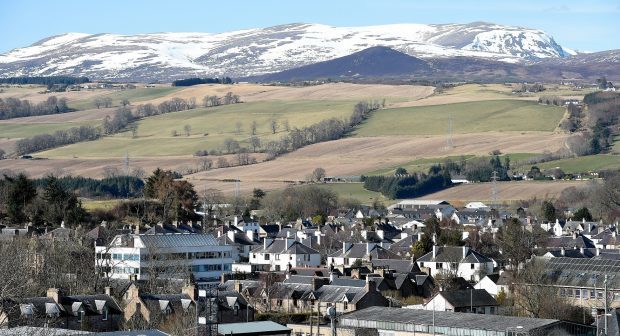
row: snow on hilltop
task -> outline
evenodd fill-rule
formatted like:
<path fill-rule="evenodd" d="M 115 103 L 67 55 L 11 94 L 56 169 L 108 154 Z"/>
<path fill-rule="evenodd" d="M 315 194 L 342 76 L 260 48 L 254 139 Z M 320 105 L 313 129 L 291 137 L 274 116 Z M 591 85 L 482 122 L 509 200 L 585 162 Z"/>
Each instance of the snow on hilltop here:
<path fill-rule="evenodd" d="M 0 75 L 5 76 L 42 75 L 81 75 L 103 79 L 144 80 L 186 78 L 192 76 L 219 76 L 224 75 L 237 77 L 271 73 L 348 55 L 373 46 L 386 46 L 413 56 L 424 58 L 463 56 L 491 59 L 514 63 L 547 58 L 562 58 L 572 54 L 571 50 L 562 48 L 550 36 L 539 30 L 477 22 L 468 24 L 400 24 L 358 27 L 335 27 L 318 24 L 293 24 L 215 34 L 205 33 L 164 33 L 131 35 L 70 33 L 45 39 L 27 47 L 16 49 L 0 55 Z"/>

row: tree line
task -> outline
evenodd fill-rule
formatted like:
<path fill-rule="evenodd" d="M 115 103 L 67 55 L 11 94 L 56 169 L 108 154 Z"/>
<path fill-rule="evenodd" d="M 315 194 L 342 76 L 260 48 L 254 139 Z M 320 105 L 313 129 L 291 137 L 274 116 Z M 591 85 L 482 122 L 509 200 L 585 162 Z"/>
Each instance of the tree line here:
<path fill-rule="evenodd" d="M 26 76 L 22 77 L 16 77 L 0 78 L 0 84 L 23 85 L 45 85 L 50 86 L 56 84 L 72 85 L 77 84 L 88 83 L 91 81 L 86 77 L 57 76 L 42 77 L 40 76 Z"/>
<path fill-rule="evenodd" d="M 55 96 L 51 96 L 45 101 L 38 103 L 33 103 L 28 100 L 21 100 L 17 98 L 10 97 L 4 99 L 0 98 L 0 120 L 24 117 L 44 115 L 57 114 L 74 111 L 68 107 L 67 98 L 61 98 L 59 99 Z"/>
<path fill-rule="evenodd" d="M 364 189 L 382 193 L 383 195 L 392 199 L 403 198 L 410 198 L 417 197 L 442 190 L 451 186 L 452 184 L 450 173 L 446 167 L 441 165 L 437 165 L 429 168 L 428 174 L 419 173 L 415 174 L 398 175 L 390 176 L 361 176 L 364 183 Z"/>
<path fill-rule="evenodd" d="M 221 78 L 192 78 L 176 80 L 172 82 L 172 86 L 190 86 L 204 84 L 232 84 L 233 82 L 230 77 L 225 77 Z"/>
<path fill-rule="evenodd" d="M 72 192 L 81 197 L 95 198 L 96 197 L 110 198 L 129 197 L 137 197 L 141 195 L 144 187 L 144 183 L 140 178 L 132 176 L 116 176 L 99 179 L 88 178 L 79 176 L 65 176 L 57 178 L 57 183 L 64 189 Z M 34 185 L 38 188 L 42 188 L 46 186 L 48 182 L 47 177 L 33 180 Z"/>
<path fill-rule="evenodd" d="M 589 141 L 588 140 L 589 147 L 586 154 L 597 154 L 603 151 L 613 144 L 613 135 L 612 128 L 616 125 L 620 124 L 620 93 L 614 92 L 599 92 L 588 93 L 584 98 L 584 103 L 588 105 L 587 111 L 588 115 Z"/>
<path fill-rule="evenodd" d="M 74 127 L 67 130 L 59 130 L 51 134 L 46 134 L 36 135 L 32 137 L 18 140 L 15 145 L 15 150 L 18 155 L 22 155 L 45 150 L 66 145 L 84 141 L 89 141 L 98 139 L 101 135 L 100 129 L 98 127 L 88 126 L 81 126 L 77 127 Z"/>

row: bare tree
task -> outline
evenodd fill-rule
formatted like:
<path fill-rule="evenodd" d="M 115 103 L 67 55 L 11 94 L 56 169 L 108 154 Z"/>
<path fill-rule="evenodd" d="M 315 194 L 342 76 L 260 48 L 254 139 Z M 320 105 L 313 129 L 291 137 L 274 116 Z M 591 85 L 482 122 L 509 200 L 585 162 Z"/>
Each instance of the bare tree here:
<path fill-rule="evenodd" d="M 195 97 L 191 97 L 188 102 L 188 109 L 192 109 L 196 108 L 197 104 L 196 98 Z"/>
<path fill-rule="evenodd" d="M 185 134 L 186 136 L 190 136 L 191 130 L 191 125 L 187 124 L 186 124 L 183 129 L 184 129 Z"/>
<path fill-rule="evenodd" d="M 138 125 L 135 123 L 133 123 L 128 126 L 128 127 L 131 132 L 132 136 L 132 138 L 137 138 L 138 136 Z"/>
<path fill-rule="evenodd" d="M 177 130 L 172 130 L 171 132 L 171 136 L 173 137 L 177 137 L 178 135 L 178 134 Z"/>
<path fill-rule="evenodd" d="M 112 98 L 110 97 L 105 97 L 103 99 L 102 98 L 103 106 L 107 108 L 112 107 Z"/>
<path fill-rule="evenodd" d="M 284 130 L 288 132 L 289 130 L 290 132 L 290 127 L 288 119 L 286 119 L 282 121 L 282 126 Z"/>
<path fill-rule="evenodd" d="M 312 180 L 319 182 L 325 177 L 326 173 L 325 169 L 318 167 L 312 173 Z"/>
<path fill-rule="evenodd" d="M 256 152 L 257 148 L 260 148 L 261 144 L 260 139 L 256 136 L 254 135 L 250 137 L 249 142 L 250 140 L 250 145 L 252 146 L 253 152 Z"/>
<path fill-rule="evenodd" d="M 4 149 L 0 148 L 0 160 L 2 160 L 6 158 L 6 153 Z"/>
<path fill-rule="evenodd" d="M 129 100 L 125 98 L 126 99 L 122 99 L 121 102 L 120 102 L 123 107 L 128 106 L 126 105 L 130 105 L 130 101 Z"/>
<path fill-rule="evenodd" d="M 252 135 L 256 135 L 257 129 L 257 123 L 256 121 L 252 121 L 250 128 L 251 128 L 251 133 Z"/>
<path fill-rule="evenodd" d="M 229 163 L 226 158 L 222 157 L 219 157 L 217 160 L 217 164 L 218 168 L 225 168 L 230 166 Z"/>
<path fill-rule="evenodd" d="M 235 132 L 238 134 L 240 134 L 242 130 L 242 123 L 241 121 L 237 121 L 235 124 Z"/>
<path fill-rule="evenodd" d="M 96 97 L 93 101 L 93 103 L 96 107 L 98 109 L 102 106 L 104 105 L 103 100 L 101 97 Z"/>

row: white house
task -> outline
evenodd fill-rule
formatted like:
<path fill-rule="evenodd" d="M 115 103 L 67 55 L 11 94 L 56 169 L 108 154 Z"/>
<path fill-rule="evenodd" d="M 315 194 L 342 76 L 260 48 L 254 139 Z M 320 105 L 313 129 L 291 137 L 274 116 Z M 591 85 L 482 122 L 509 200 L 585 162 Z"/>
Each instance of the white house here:
<path fill-rule="evenodd" d="M 485 290 L 494 297 L 503 292 L 508 296 L 510 292 L 510 287 L 512 280 L 512 272 L 500 271 L 500 274 L 490 274 L 486 276 L 481 280 L 473 287 L 476 289 L 483 289 Z"/>
<path fill-rule="evenodd" d="M 499 306 L 497 302 L 486 290 L 480 289 L 474 289 L 470 290 L 460 290 L 439 292 L 432 297 L 430 301 L 423 306 L 424 310 L 459 312 L 485 314 L 496 314 Z"/>
<path fill-rule="evenodd" d="M 231 272 L 233 246 L 227 245 L 220 245 L 212 235 L 183 233 L 172 233 L 170 234 L 134 234 L 116 235 L 108 246 L 96 246 L 96 267 L 107 276 L 117 279 L 134 279 L 139 280 L 148 279 L 151 270 L 158 269 L 157 276 L 162 277 L 173 277 L 178 275 L 177 270 L 189 268 L 197 281 L 208 281 L 220 278 L 223 272 Z"/>
<path fill-rule="evenodd" d="M 417 262 L 421 270 L 428 269 L 430 275 L 434 277 L 438 275 L 451 275 L 461 277 L 467 280 L 474 281 L 478 281 L 488 274 L 493 273 L 493 261 L 489 258 L 473 250 L 466 246 L 459 247 L 455 246 L 433 246 L 433 250 L 419 258 Z"/>
<path fill-rule="evenodd" d="M 275 271 L 285 270 L 291 267 L 313 267 L 320 266 L 321 262 L 320 253 L 316 250 L 309 247 L 298 241 L 293 238 L 276 239 L 264 238 L 263 245 L 255 248 L 250 254 L 249 263 L 257 265 L 270 265 L 270 270 Z"/>
<path fill-rule="evenodd" d="M 343 248 L 335 252 L 328 256 L 327 261 L 328 266 L 332 265 L 334 266 L 343 265 L 349 267 L 356 263 L 359 259 L 360 262 L 369 262 L 378 259 L 401 259 L 401 257 L 378 244 L 374 243 L 353 243 L 343 242 Z"/>

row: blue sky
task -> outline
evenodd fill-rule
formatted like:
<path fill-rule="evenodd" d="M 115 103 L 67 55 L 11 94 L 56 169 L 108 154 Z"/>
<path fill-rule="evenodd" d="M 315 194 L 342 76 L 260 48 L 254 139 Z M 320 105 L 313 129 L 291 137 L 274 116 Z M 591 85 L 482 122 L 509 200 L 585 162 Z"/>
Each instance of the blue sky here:
<path fill-rule="evenodd" d="M 539 0 L 501 1 L 497 0 L 465 1 L 455 1 L 379 0 L 375 1 L 321 0 L 249 0 L 245 1 L 181 0 L 168 1 L 154 0 L 0 0 L 0 53 L 33 43 L 45 37 L 69 32 L 130 34 L 154 32 L 221 32 L 240 29 L 262 27 L 295 22 L 320 23 L 338 26 L 358 26 L 376 24 L 405 23 L 464 23 L 476 21 L 483 21 L 541 29 L 550 34 L 563 46 L 584 51 L 596 51 L 620 48 L 620 0 L 577 1 Z"/>

